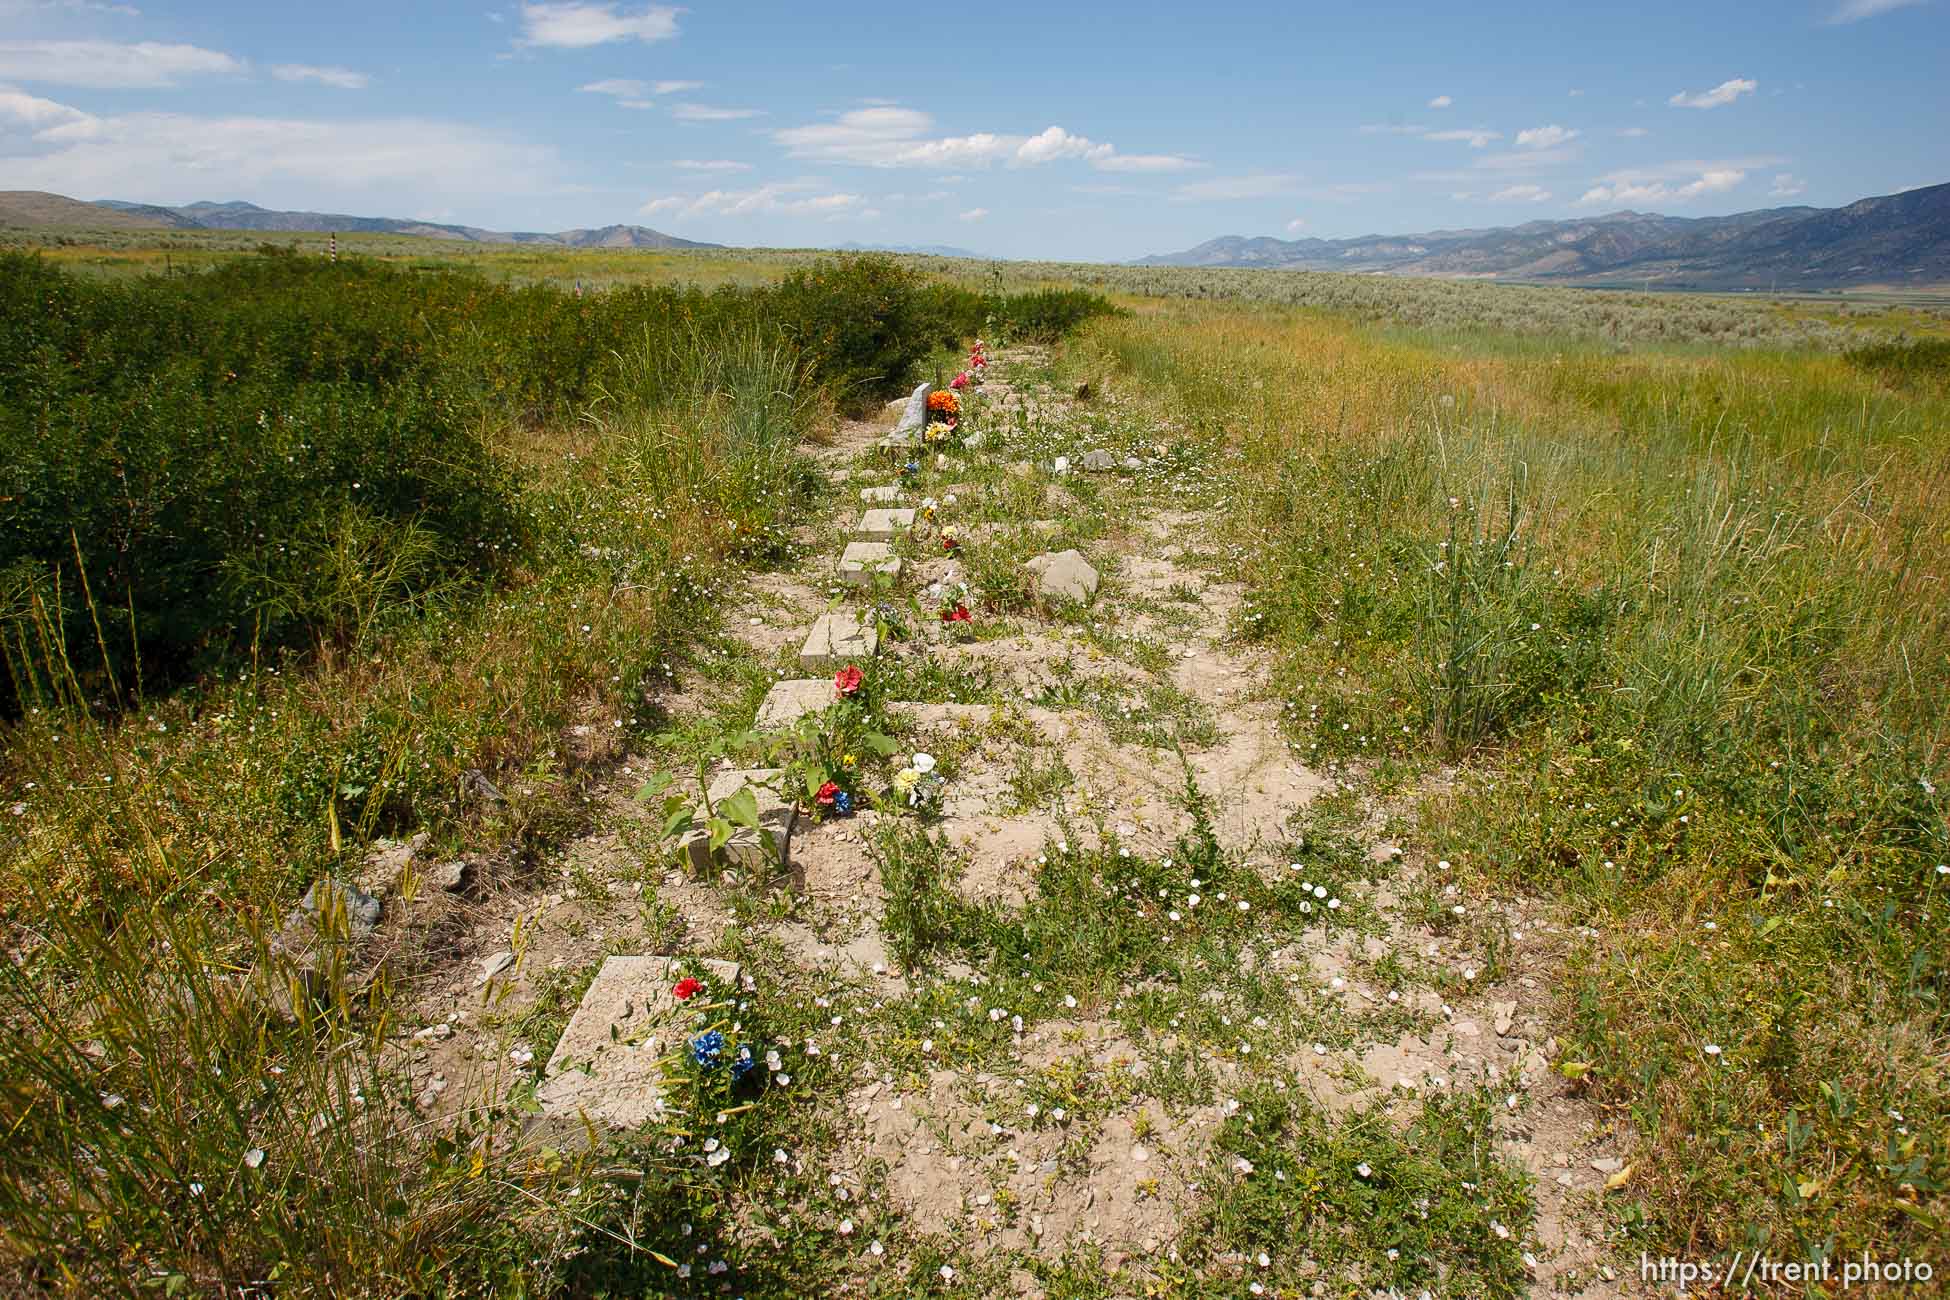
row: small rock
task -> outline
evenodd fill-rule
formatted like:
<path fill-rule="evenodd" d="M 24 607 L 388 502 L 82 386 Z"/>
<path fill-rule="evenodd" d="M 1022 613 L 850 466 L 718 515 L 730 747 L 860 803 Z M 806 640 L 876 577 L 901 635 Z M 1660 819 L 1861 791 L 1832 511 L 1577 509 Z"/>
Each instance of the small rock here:
<path fill-rule="evenodd" d="M 1372 847 L 1368 855 L 1371 862 L 1379 864 L 1385 864 L 1397 860 L 1403 856 L 1403 852 L 1399 846 L 1389 842 L 1381 842 Z"/>
<path fill-rule="evenodd" d="M 443 1041 L 452 1037 L 454 1031 L 451 1025 L 447 1023 L 439 1023 L 420 1029 L 414 1033 L 413 1038 L 418 1041 Z"/>
<path fill-rule="evenodd" d="M 472 864 L 464 860 L 459 859 L 448 862 L 433 864 L 426 873 L 426 880 L 432 888 L 451 893 L 465 892 L 472 872 Z"/>
<path fill-rule="evenodd" d="M 511 951 L 503 950 L 482 960 L 482 975 L 477 979 L 476 984 L 484 984 L 508 970 L 515 962 L 515 956 Z"/>
<path fill-rule="evenodd" d="M 1514 1026 L 1514 1017 L 1517 1005 L 1514 1000 L 1496 1002 L 1492 1004 L 1495 1032 L 1500 1037 L 1506 1037 L 1510 1035 Z"/>
<path fill-rule="evenodd" d="M 1362 949 L 1364 958 L 1371 962 L 1378 962 L 1387 956 L 1387 946 L 1380 938 L 1373 936 L 1368 936 L 1363 941 Z"/>
<path fill-rule="evenodd" d="M 1599 1173 L 1609 1175 L 1617 1172 L 1624 1167 L 1624 1161 L 1617 1157 L 1603 1157 L 1589 1161 L 1590 1168 Z"/>
<path fill-rule="evenodd" d="M 1111 452 L 1099 449 L 1086 452 L 1081 459 L 1081 467 L 1087 472 L 1108 472 L 1116 467 L 1116 459 Z"/>
<path fill-rule="evenodd" d="M 501 791 L 481 770 L 470 768 L 463 772 L 459 780 L 460 792 L 463 798 L 475 798 L 492 803 L 503 803 L 505 799 Z"/>

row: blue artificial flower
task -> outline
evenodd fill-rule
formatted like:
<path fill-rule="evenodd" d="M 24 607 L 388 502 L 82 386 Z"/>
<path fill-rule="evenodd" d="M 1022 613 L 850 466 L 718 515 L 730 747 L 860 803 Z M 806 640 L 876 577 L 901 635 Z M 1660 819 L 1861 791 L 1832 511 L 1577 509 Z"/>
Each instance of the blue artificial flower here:
<path fill-rule="evenodd" d="M 848 792 L 841 790 L 834 795 L 834 807 L 840 814 L 849 814 L 853 811 L 854 803 L 852 796 Z"/>
<path fill-rule="evenodd" d="M 920 468 L 918 461 L 908 461 L 904 467 L 904 473 L 911 474 L 918 473 Z"/>
<path fill-rule="evenodd" d="M 713 1030 L 701 1035 L 691 1042 L 691 1051 L 694 1059 L 699 1066 L 707 1070 L 714 1069 L 720 1062 L 725 1046 L 725 1038 L 721 1031 Z"/>
<path fill-rule="evenodd" d="M 756 1064 L 749 1046 L 740 1046 L 737 1057 L 731 1063 L 731 1073 L 734 1080 L 742 1079 Z"/>

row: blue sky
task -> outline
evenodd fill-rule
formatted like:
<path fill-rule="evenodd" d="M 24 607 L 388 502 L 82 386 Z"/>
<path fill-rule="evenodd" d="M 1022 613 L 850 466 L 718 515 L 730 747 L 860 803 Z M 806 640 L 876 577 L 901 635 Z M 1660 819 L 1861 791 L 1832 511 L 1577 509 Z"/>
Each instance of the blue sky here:
<path fill-rule="evenodd" d="M 1631 208 L 1700 216 L 1791 203 L 1828 205 L 1950 179 L 1950 0 L 1793 0 L 1605 5 L 1238 2 L 971 4 L 511 3 L 0 0 L 0 187 L 173 204 L 208 198 L 543 231 L 632 221 L 696 239 L 747 245 L 953 244 L 1000 256 L 1120 259 L 1182 248 L 1223 233 L 1334 237 L 1506 224 Z"/>

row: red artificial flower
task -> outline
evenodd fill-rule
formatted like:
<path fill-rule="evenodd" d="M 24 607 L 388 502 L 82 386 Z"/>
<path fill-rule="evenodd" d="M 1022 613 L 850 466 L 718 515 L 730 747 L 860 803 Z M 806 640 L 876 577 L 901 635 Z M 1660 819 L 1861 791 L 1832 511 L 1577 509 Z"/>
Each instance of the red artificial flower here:
<path fill-rule="evenodd" d="M 972 622 L 972 616 L 966 605 L 958 604 L 951 609 L 943 609 L 940 614 L 941 622 Z"/>
<path fill-rule="evenodd" d="M 862 670 L 854 665 L 848 665 L 837 672 L 834 680 L 836 691 L 842 696 L 852 696 L 861 688 L 864 677 Z"/>
<path fill-rule="evenodd" d="M 957 539 L 951 536 L 945 536 L 941 539 L 945 551 L 953 551 L 957 548 L 959 544 Z"/>
<path fill-rule="evenodd" d="M 950 387 L 956 389 L 960 389 L 966 387 L 969 382 L 969 375 L 967 371 L 963 371 L 956 376 L 951 382 Z"/>
<path fill-rule="evenodd" d="M 832 805 L 839 790 L 838 784 L 829 780 L 819 788 L 816 796 L 817 802 L 823 805 Z"/>
<path fill-rule="evenodd" d="M 678 1000 L 687 1000 L 702 990 L 703 986 L 700 981 L 692 977 L 686 977 L 673 986 L 672 993 Z"/>

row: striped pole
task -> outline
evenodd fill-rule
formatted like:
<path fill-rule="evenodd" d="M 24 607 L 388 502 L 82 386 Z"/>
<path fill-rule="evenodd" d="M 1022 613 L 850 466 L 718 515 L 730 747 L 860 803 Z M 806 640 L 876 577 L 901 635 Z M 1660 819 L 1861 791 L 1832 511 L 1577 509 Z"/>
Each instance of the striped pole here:
<path fill-rule="evenodd" d="M 329 244 L 329 255 L 331 263 L 336 263 L 338 252 L 336 231 L 330 233 Z"/>

